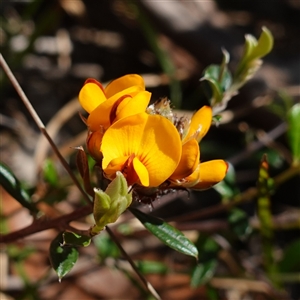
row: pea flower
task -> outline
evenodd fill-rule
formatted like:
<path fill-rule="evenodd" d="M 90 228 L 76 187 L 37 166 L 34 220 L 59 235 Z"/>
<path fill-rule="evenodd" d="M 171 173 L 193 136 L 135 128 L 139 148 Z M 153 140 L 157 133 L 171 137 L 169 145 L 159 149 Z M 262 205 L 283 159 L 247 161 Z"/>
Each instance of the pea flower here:
<path fill-rule="evenodd" d="M 187 129 L 183 130 L 182 139 L 182 153 L 180 161 L 174 173 L 170 176 L 169 180 L 172 184 L 172 186 L 176 186 L 195 189 L 206 189 L 223 180 L 227 172 L 228 164 L 222 160 L 212 160 L 204 163 L 199 162 L 200 156 L 200 149 L 198 144 L 210 128 L 212 119 L 212 109 L 208 106 L 204 106 L 196 112 L 193 116 Z"/>
<path fill-rule="evenodd" d="M 102 166 L 105 176 L 110 179 L 114 178 L 117 171 L 122 172 L 126 178 L 129 185 L 137 184 L 146 187 L 157 187 L 167 180 L 175 170 L 180 160 L 182 148 L 179 134 L 175 126 L 169 120 L 162 116 L 158 115 L 150 115 L 143 112 L 138 114 L 126 117 L 113 124 L 108 128 L 103 137 L 101 146 L 101 150 L 103 157 Z"/>
<path fill-rule="evenodd" d="M 104 89 L 101 83 L 94 79 L 87 79 L 79 94 L 79 101 L 81 105 L 89 114 L 86 122 L 90 131 L 94 132 L 100 130 L 104 131 L 113 123 L 123 118 L 123 117 L 136 114 L 145 110 L 149 103 L 151 95 L 152 94 L 145 90 L 145 85 L 142 77 L 136 74 L 129 74 L 112 81 Z"/>
<path fill-rule="evenodd" d="M 102 137 L 106 129 L 113 123 L 127 116 L 136 114 L 144 111 L 149 103 L 151 95 L 152 94 L 145 90 L 145 86 L 143 78 L 136 74 L 129 74 L 112 81 L 104 88 L 101 83 L 96 80 L 91 78 L 87 79 L 79 94 L 79 101 L 81 105 L 89 114 L 89 115 L 86 121 L 89 131 L 87 139 L 87 148 L 94 159 L 99 160 L 103 157 L 99 151 Z"/>

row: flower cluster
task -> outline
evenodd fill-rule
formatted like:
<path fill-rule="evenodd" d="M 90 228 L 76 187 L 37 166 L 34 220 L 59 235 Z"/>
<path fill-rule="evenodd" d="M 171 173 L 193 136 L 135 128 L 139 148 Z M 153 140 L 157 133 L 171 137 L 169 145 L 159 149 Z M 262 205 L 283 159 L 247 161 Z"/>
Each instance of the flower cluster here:
<path fill-rule="evenodd" d="M 151 94 L 145 90 L 145 85 L 142 76 L 131 74 L 119 78 L 113 81 L 104 88 L 96 79 L 88 79 L 80 91 L 79 98 L 80 104 L 89 114 L 86 120 L 88 128 L 87 147 L 90 153 L 102 167 L 104 176 L 112 181 L 116 176 L 117 172 L 121 172 L 126 179 L 128 186 L 137 187 L 158 188 L 164 186 L 171 188 L 177 187 L 199 189 L 207 189 L 225 178 L 228 166 L 224 160 L 213 160 L 206 162 L 200 162 L 200 152 L 199 143 L 210 127 L 212 119 L 212 109 L 206 105 L 197 111 L 190 120 L 184 117 L 178 118 L 171 110 L 169 100 L 163 99 L 149 106 Z"/>

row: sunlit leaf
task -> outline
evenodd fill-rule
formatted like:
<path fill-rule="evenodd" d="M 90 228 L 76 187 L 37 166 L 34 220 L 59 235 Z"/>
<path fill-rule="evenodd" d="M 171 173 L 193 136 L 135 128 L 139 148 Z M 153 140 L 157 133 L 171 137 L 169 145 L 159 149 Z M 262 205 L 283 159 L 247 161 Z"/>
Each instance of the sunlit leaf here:
<path fill-rule="evenodd" d="M 53 186 L 57 186 L 59 179 L 56 168 L 54 162 L 50 159 L 46 159 L 43 164 L 42 170 L 43 168 L 43 174 L 45 181 L 52 185 Z"/>
<path fill-rule="evenodd" d="M 288 114 L 288 134 L 290 145 L 295 163 L 300 163 L 300 105 L 299 103 L 294 105 L 291 109 Z"/>
<path fill-rule="evenodd" d="M 188 239 L 183 235 L 184 234 L 172 226 L 162 220 L 152 216 L 145 214 L 140 211 L 136 209 L 129 209 L 135 216 L 145 227 L 148 230 L 165 244 L 171 248 L 177 251 L 187 255 L 192 256 L 196 258 L 198 257 L 198 251 L 195 245 Z"/>
<path fill-rule="evenodd" d="M 59 235 L 51 242 L 50 249 L 50 261 L 52 265 L 53 268 L 57 274 L 59 279 L 59 281 L 73 268 L 78 258 L 78 251 L 75 247 L 63 246 L 62 246 L 64 241 L 63 238 L 63 233 L 59 233 Z"/>
<path fill-rule="evenodd" d="M 81 246 L 86 247 L 90 245 L 91 239 L 89 236 L 83 235 L 78 234 L 73 232 L 64 232 L 63 235 L 63 242 L 62 246 L 74 246 L 72 247 Z"/>
<path fill-rule="evenodd" d="M 249 55 L 248 59 L 251 60 L 263 57 L 264 56 L 270 52 L 272 50 L 274 41 L 273 42 L 273 37 L 270 31 L 265 27 L 262 28 L 262 33 L 258 41 L 258 42 L 252 51 L 250 57 Z"/>
<path fill-rule="evenodd" d="M 279 264 L 279 268 L 281 272 L 295 272 L 300 271 L 300 239 L 298 239 L 293 242 L 287 246 L 284 250 L 283 257 Z"/>
<path fill-rule="evenodd" d="M 5 164 L 1 163 L 0 164 L 0 183 L 7 192 L 14 198 L 24 207 L 30 210 L 31 212 L 36 213 L 37 211 L 30 197 L 26 191 L 22 186 L 20 182 L 13 173 Z"/>

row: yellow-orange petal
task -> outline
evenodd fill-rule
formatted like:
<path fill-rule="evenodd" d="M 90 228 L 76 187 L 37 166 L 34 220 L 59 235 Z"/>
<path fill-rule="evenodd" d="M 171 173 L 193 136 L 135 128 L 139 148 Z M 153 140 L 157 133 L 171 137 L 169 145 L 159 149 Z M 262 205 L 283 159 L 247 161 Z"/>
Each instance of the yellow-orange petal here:
<path fill-rule="evenodd" d="M 184 178 L 190 175 L 194 172 L 197 167 L 199 163 L 200 153 L 198 142 L 194 139 L 192 139 L 183 144 L 182 149 L 182 153 L 180 161 L 176 169 L 170 178 L 172 180 L 179 180 Z"/>
<path fill-rule="evenodd" d="M 143 91 L 138 93 L 133 97 L 132 98 L 128 97 L 121 102 L 118 106 L 116 112 L 116 116 L 114 120 L 114 122 L 115 122 L 125 117 L 143 112 L 145 112 L 148 105 L 150 101 L 151 95 L 151 93 L 147 91 Z"/>
<path fill-rule="evenodd" d="M 133 160 L 133 167 L 138 177 L 141 184 L 141 185 L 145 186 L 149 186 L 149 173 L 147 169 L 144 165 L 144 164 L 140 162 L 140 161 L 136 156 Z"/>
<path fill-rule="evenodd" d="M 228 168 L 228 163 L 223 160 L 212 160 L 202 163 L 200 163 L 199 174 L 199 179 L 198 183 L 191 187 L 193 189 L 197 189 L 201 190 L 203 189 L 207 189 L 219 182 L 223 180 L 226 175 Z"/>
<path fill-rule="evenodd" d="M 91 156 L 97 161 L 101 161 L 102 159 L 102 153 L 100 152 L 100 148 L 103 136 L 103 130 L 99 130 L 95 132 L 90 132 L 87 138 L 87 142 L 86 140 L 88 150 Z"/>
<path fill-rule="evenodd" d="M 175 127 L 170 121 L 163 117 L 158 115 L 149 115 L 146 113 L 140 113 L 122 119 L 111 125 L 106 131 L 102 141 L 101 150 L 103 154 L 103 159 L 102 166 L 104 171 L 111 161 L 115 158 L 134 155 L 146 168 L 149 174 L 149 186 L 156 187 L 165 181 L 175 170 L 179 162 L 181 155 L 181 142 L 179 134 Z"/>
<path fill-rule="evenodd" d="M 129 74 L 118 78 L 110 82 L 105 89 L 105 91 L 107 98 L 111 97 L 115 94 L 120 92 L 130 87 L 134 86 L 138 86 L 142 89 L 140 90 L 145 90 L 145 86 L 143 78 L 140 75 L 136 74 Z"/>
<path fill-rule="evenodd" d="M 137 86 L 132 86 L 114 95 L 105 101 L 100 104 L 97 108 L 92 111 L 87 119 L 87 124 L 90 130 L 93 131 L 97 131 L 101 126 L 105 129 L 107 129 L 111 124 L 111 111 L 115 104 L 120 98 L 133 97 L 139 93 L 140 91 L 141 93 L 141 87 Z"/>
<path fill-rule="evenodd" d="M 183 139 L 183 141 L 187 141 L 190 137 L 195 137 L 198 142 L 205 136 L 211 125 L 212 119 L 212 111 L 211 107 L 207 106 L 204 106 L 196 112 L 193 116 L 186 136 Z"/>
<path fill-rule="evenodd" d="M 80 91 L 79 96 L 79 101 L 84 110 L 85 110 L 89 113 L 96 109 L 97 105 L 98 106 L 106 100 L 106 97 L 101 87 L 100 88 L 101 84 L 95 80 L 91 81 L 86 80 L 86 82 Z"/>
<path fill-rule="evenodd" d="M 112 179 L 111 180 L 115 178 L 117 170 L 118 171 L 122 171 L 124 166 L 127 161 L 129 157 L 127 156 L 123 156 L 119 157 L 112 159 L 106 167 L 104 173 L 108 179 Z"/>

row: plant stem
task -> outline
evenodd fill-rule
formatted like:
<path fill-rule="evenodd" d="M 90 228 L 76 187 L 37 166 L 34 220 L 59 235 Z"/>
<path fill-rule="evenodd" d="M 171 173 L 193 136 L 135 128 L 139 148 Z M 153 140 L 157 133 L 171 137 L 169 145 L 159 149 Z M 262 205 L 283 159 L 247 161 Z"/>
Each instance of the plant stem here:
<path fill-rule="evenodd" d="M 78 188 L 83 196 L 86 202 L 92 207 L 92 202 L 88 196 L 84 191 L 76 177 L 66 161 L 59 151 L 57 147 L 52 139 L 49 135 L 42 121 L 31 104 L 29 100 L 21 87 L 18 82 L 16 78 L 7 64 L 4 58 L 0 52 L 0 64 L 16 91 L 20 97 L 26 108 L 35 122 L 38 127 L 43 135 L 44 135 L 63 166 L 70 176 L 74 183 Z"/>
<path fill-rule="evenodd" d="M 142 275 L 132 259 L 131 258 L 126 252 L 122 246 L 119 242 L 117 238 L 112 231 L 107 225 L 106 228 L 106 229 L 112 240 L 113 240 L 120 250 L 122 254 L 130 264 L 135 272 L 141 280 L 146 287 L 149 292 L 158 300 L 162 299 L 160 297 L 154 288 L 151 284 L 151 283 L 147 281 L 143 275 Z"/>

